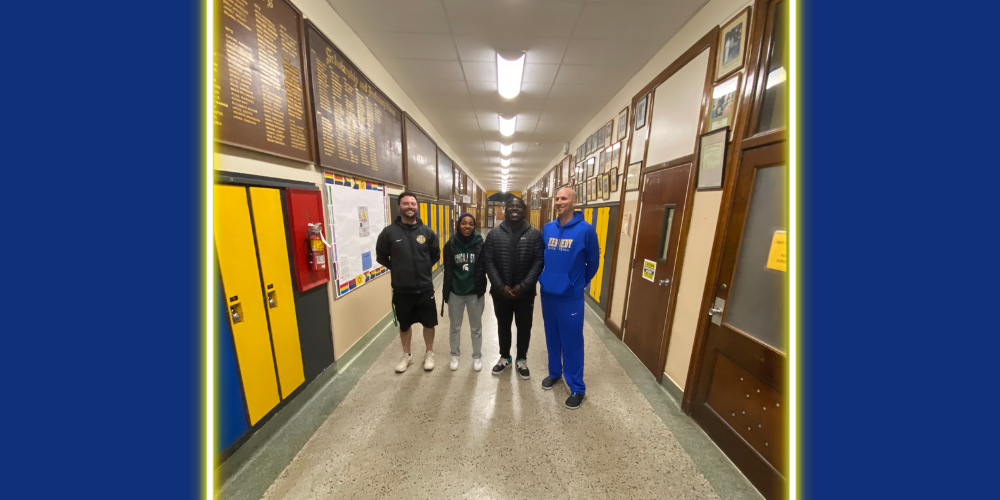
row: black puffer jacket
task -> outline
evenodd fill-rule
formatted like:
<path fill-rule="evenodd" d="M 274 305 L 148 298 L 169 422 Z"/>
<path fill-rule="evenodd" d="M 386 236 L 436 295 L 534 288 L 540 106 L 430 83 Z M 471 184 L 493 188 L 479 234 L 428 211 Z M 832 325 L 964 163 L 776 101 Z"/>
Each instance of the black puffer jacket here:
<path fill-rule="evenodd" d="M 440 250 L 435 233 L 418 219 L 414 225 L 404 224 L 398 215 L 394 222 L 383 229 L 376 241 L 376 261 L 391 271 L 391 283 L 394 293 L 402 293 L 415 294 L 433 291 L 432 265 L 440 259 Z"/>
<path fill-rule="evenodd" d="M 486 270 L 491 286 L 490 293 L 501 299 L 504 286 L 514 287 L 520 285 L 521 295 L 517 298 L 530 298 L 535 296 L 537 280 L 543 268 L 544 247 L 539 230 L 532 227 L 527 221 L 523 222 L 524 226 L 517 242 L 512 241 L 512 232 L 505 221 L 489 232 L 485 241 L 483 254 Z"/>

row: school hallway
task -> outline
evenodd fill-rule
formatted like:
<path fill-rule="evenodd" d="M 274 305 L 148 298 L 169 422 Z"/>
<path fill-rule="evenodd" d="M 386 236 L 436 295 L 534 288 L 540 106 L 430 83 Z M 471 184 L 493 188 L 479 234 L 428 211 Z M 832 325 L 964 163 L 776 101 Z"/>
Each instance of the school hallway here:
<path fill-rule="evenodd" d="M 397 329 L 390 321 L 337 375 L 315 391 L 275 434 L 254 437 L 230 462 L 239 464 L 219 490 L 219 499 L 394 498 L 628 498 L 728 499 L 761 498 L 755 489 L 635 357 L 603 324 L 598 310 L 588 303 L 584 330 L 587 397 L 578 411 L 564 407 L 570 390 L 561 381 L 549 392 L 540 386 L 548 371 L 540 298 L 536 298 L 529 361 L 531 380 L 522 380 L 511 366 L 497 377 L 490 372 L 498 357 L 498 337 L 492 302 L 488 295 L 483 321 L 483 370 L 474 373 L 468 319 L 463 323 L 461 364 L 456 372 L 449 369 L 448 315 L 440 316 L 435 341 L 436 367 L 430 373 L 423 370 L 424 343 L 416 324 L 412 344 L 414 362 L 403 375 L 393 372 L 402 352 Z M 436 280 L 439 308 L 441 279 Z"/>

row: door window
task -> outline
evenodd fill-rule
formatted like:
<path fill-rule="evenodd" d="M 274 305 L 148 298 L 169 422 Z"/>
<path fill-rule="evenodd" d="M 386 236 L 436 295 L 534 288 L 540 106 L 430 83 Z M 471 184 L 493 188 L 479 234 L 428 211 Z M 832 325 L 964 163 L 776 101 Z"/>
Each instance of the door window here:
<path fill-rule="evenodd" d="M 783 165 L 756 169 L 742 241 L 737 259 L 725 322 L 777 350 L 784 352 L 785 348 L 784 308 L 786 271 L 782 270 L 785 238 L 787 227 L 785 208 L 785 184 L 786 169 Z"/>

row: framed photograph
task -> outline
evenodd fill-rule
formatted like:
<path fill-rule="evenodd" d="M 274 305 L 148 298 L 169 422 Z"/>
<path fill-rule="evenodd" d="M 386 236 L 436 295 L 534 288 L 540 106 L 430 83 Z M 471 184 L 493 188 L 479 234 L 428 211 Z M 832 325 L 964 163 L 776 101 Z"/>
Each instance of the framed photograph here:
<path fill-rule="evenodd" d="M 588 179 L 596 175 L 596 160 L 593 156 L 587 159 L 586 170 L 586 175 L 585 179 Z"/>
<path fill-rule="evenodd" d="M 640 178 L 642 162 L 640 161 L 629 165 L 627 169 L 625 183 L 625 188 L 626 192 L 638 190 L 639 188 L 639 178 Z"/>
<path fill-rule="evenodd" d="M 745 56 L 746 39 L 749 31 L 750 7 L 747 8 L 724 25 L 721 30 L 718 45 L 719 50 L 716 75 L 716 81 L 722 80 L 743 67 Z"/>
<path fill-rule="evenodd" d="M 733 121 L 736 115 L 741 78 L 742 74 L 738 73 L 730 78 L 714 86 L 711 102 L 709 107 L 708 132 L 720 129 L 727 126 L 733 128 Z"/>
<path fill-rule="evenodd" d="M 612 159 L 614 154 L 614 150 L 610 145 L 606 151 L 606 152 L 604 165 L 602 169 L 602 173 L 608 173 L 613 166 Z"/>
<path fill-rule="evenodd" d="M 605 141 L 605 130 L 602 126 L 596 134 L 597 139 L 595 145 L 595 150 L 603 149 L 602 148 Z"/>
<path fill-rule="evenodd" d="M 598 157 L 597 168 L 597 173 L 602 175 L 605 171 L 605 165 L 607 158 L 607 154 L 605 149 L 601 149 Z"/>
<path fill-rule="evenodd" d="M 605 139 L 603 145 L 604 148 L 607 148 L 611 146 L 613 142 L 613 132 L 614 120 L 610 120 L 604 127 L 604 137 Z"/>
<path fill-rule="evenodd" d="M 588 181 L 589 185 L 588 190 L 588 194 L 591 201 L 596 200 L 596 191 L 597 187 L 596 178 L 593 178 Z"/>
<path fill-rule="evenodd" d="M 601 178 L 602 179 L 603 187 L 602 186 L 603 198 L 605 200 L 610 200 L 611 198 L 610 193 L 611 195 L 611 184 L 610 180 L 611 174 L 606 172 Z"/>
<path fill-rule="evenodd" d="M 637 101 L 635 116 L 635 125 L 634 130 L 638 131 L 640 129 L 644 127 L 646 123 L 646 114 L 649 95 L 648 93 Z"/>
<path fill-rule="evenodd" d="M 617 142 L 612 148 L 611 168 L 615 168 L 616 169 L 620 167 L 620 162 L 622 146 L 622 142 Z"/>
<path fill-rule="evenodd" d="M 596 198 L 599 200 L 603 200 L 605 195 L 603 187 L 604 187 L 603 182 L 603 175 L 599 175 L 599 176 L 595 178 L 596 184 Z"/>
<path fill-rule="evenodd" d="M 619 112 L 617 122 L 618 132 L 617 136 L 617 140 L 620 141 L 624 140 L 627 135 L 628 121 L 629 111 L 629 107 L 626 106 L 624 109 Z"/>
<path fill-rule="evenodd" d="M 729 126 L 722 129 L 705 133 L 699 136 L 699 147 L 696 191 L 723 189 L 724 173 L 728 145 Z"/>
<path fill-rule="evenodd" d="M 610 184 L 612 192 L 618 192 L 619 188 L 618 179 L 618 170 L 620 170 L 616 167 L 611 170 L 610 175 Z"/>

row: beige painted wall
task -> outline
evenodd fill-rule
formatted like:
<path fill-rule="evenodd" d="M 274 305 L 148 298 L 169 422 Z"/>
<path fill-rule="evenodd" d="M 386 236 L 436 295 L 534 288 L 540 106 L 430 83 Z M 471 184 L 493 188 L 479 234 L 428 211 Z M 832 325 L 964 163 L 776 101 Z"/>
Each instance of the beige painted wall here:
<path fill-rule="evenodd" d="M 668 350 L 665 373 L 674 384 L 683 389 L 686 381 L 699 316 L 702 297 L 707 276 L 722 195 L 722 191 L 695 192 L 691 223 L 681 273 L 677 301 Z"/>
<path fill-rule="evenodd" d="M 616 326 L 621 328 L 625 313 L 625 307 L 626 286 L 630 270 L 629 259 L 637 221 L 638 192 L 628 192 L 622 207 L 622 214 L 631 213 L 632 217 L 631 227 L 629 229 L 629 234 L 621 234 L 619 240 L 615 271 L 614 285 L 611 304 L 611 311 L 608 319 Z M 625 223 L 623 214 L 623 225 Z"/>

